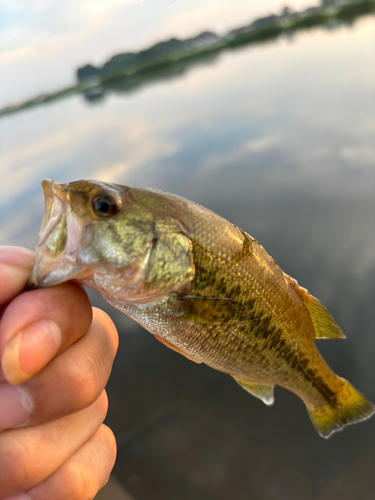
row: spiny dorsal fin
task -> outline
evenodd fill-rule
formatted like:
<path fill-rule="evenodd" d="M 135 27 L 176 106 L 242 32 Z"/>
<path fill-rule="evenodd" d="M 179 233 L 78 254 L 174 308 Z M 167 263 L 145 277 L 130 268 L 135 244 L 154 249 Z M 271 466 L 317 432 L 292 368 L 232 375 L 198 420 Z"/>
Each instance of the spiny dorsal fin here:
<path fill-rule="evenodd" d="M 307 290 L 299 286 L 296 280 L 286 275 L 288 282 L 294 289 L 301 299 L 309 313 L 312 321 L 315 333 L 315 338 L 345 338 L 345 336 L 337 325 L 328 311 L 316 298 L 309 294 Z"/>
<path fill-rule="evenodd" d="M 262 400 L 265 404 L 269 406 L 274 403 L 274 395 L 273 393 L 274 389 L 274 385 L 271 385 L 251 382 L 233 377 L 239 385 L 254 396 Z"/>

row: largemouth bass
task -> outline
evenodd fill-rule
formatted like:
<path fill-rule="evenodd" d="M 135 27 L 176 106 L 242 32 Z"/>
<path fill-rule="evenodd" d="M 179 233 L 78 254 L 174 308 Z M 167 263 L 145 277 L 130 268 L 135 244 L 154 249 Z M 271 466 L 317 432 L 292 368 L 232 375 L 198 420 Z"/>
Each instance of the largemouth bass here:
<path fill-rule="evenodd" d="M 344 338 L 343 334 L 326 309 L 292 278 L 285 274 L 257 241 L 239 228 L 205 208 L 175 195 L 151 189 L 129 187 L 92 181 L 79 181 L 63 185 L 44 179 L 45 211 L 37 247 L 37 257 L 29 283 L 31 287 L 48 287 L 73 279 L 99 291 L 109 303 L 141 324 L 165 345 L 198 363 L 204 363 L 233 377 L 243 388 L 269 405 L 274 401 L 274 386 L 279 385 L 295 393 L 304 401 L 313 424 L 320 435 L 325 437 L 349 424 L 366 419 L 374 413 L 374 406 L 348 382 L 334 373 L 323 360 L 314 343 L 315 338 Z"/>

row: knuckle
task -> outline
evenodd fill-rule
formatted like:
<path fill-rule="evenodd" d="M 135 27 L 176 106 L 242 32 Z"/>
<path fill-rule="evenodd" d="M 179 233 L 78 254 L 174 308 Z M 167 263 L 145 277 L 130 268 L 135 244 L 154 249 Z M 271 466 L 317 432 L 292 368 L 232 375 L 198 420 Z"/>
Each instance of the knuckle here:
<path fill-rule="evenodd" d="M 92 500 L 97 493 L 97 489 L 93 480 L 91 472 L 86 463 L 76 462 L 78 461 L 73 461 L 69 465 L 66 472 L 67 477 L 65 481 L 67 498 L 71 500 Z"/>
<path fill-rule="evenodd" d="M 115 436 L 113 432 L 109 427 L 104 424 L 103 424 L 102 428 L 103 427 L 106 433 L 108 442 L 109 442 L 111 453 L 111 457 L 114 465 L 116 459 L 117 451 L 117 444 Z"/>
<path fill-rule="evenodd" d="M 100 433 L 103 440 L 103 448 L 105 448 L 107 453 L 107 457 L 108 463 L 112 464 L 111 469 L 115 463 L 117 452 L 117 445 L 115 437 L 113 431 L 106 425 L 103 423 L 98 432 Z"/>
<path fill-rule="evenodd" d="M 114 466 L 116 458 L 117 450 L 117 446 L 114 434 L 110 428 L 104 424 L 103 424 L 97 432 L 96 436 L 98 440 L 98 445 L 103 455 L 101 462 L 106 464 L 105 469 L 102 469 L 102 473 L 98 477 L 98 485 L 99 489 L 103 488 L 108 482 L 110 478 L 112 470 Z"/>
<path fill-rule="evenodd" d="M 118 349 L 119 340 L 117 330 L 115 325 L 109 315 L 102 310 L 98 308 L 93 307 L 93 319 L 92 326 L 97 327 L 103 328 L 105 333 L 104 337 L 107 342 L 109 354 L 114 358 Z"/>
<path fill-rule="evenodd" d="M 90 500 L 94 498 L 96 494 L 107 482 L 111 471 L 113 467 L 113 463 L 108 458 L 114 452 L 109 450 L 112 446 L 112 433 L 106 426 L 102 425 L 91 441 L 91 445 L 71 459 L 66 465 L 64 483 L 67 487 L 66 493 L 69 500 Z"/>
<path fill-rule="evenodd" d="M 97 400 L 97 404 L 99 405 L 99 410 L 101 418 L 101 422 L 103 422 L 106 417 L 108 410 L 108 397 L 106 391 L 104 390 Z"/>
<path fill-rule="evenodd" d="M 28 488 L 34 484 L 38 467 L 38 454 L 32 441 L 17 439 L 13 434 L 8 434 L 6 441 L 1 444 L 1 454 L 0 459 L 1 463 L 0 472 L 0 496 L 8 495 Z"/>
<path fill-rule="evenodd" d="M 115 464 L 117 455 L 117 445 L 115 437 L 112 431 L 110 431 L 108 444 L 109 448 L 109 456 L 110 468 L 112 472 L 112 470 Z"/>
<path fill-rule="evenodd" d="M 70 389 L 70 397 L 77 408 L 85 408 L 94 402 L 97 398 L 100 391 L 99 386 L 100 383 L 97 369 L 93 360 L 84 352 L 80 350 L 79 354 L 74 356 L 71 363 L 67 363 L 65 377 L 67 385 Z"/>

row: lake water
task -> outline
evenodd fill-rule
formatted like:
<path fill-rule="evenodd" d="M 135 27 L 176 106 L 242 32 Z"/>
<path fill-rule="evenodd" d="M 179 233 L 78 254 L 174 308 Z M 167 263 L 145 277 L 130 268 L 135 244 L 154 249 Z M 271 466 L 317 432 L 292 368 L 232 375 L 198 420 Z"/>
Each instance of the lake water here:
<path fill-rule="evenodd" d="M 4 117 L 0 120 L 1 146 L 1 212 L 0 243 L 35 247 L 44 203 L 39 182 L 46 177 L 62 182 L 86 178 L 158 188 L 184 196 L 215 211 L 254 236 L 276 260 L 281 267 L 327 306 L 348 338 L 344 341 L 318 341 L 318 346 L 333 369 L 375 401 L 375 232 L 374 17 L 363 17 L 352 26 L 319 28 L 265 44 L 223 53 L 208 63 L 197 66 L 172 79 L 159 81 L 131 93 L 112 92 L 99 102 L 89 102 L 79 95 Z M 375 419 L 349 428 L 325 442 L 314 431 L 302 403 L 292 394 L 276 388 L 275 406 L 268 408 L 245 392 L 228 377 L 203 366 L 195 365 L 156 342 L 151 335 L 107 306 L 122 334 L 119 353 L 109 385 L 110 409 L 108 421 L 118 437 L 119 454 L 114 473 L 136 499 L 190 500 L 223 499 L 374 499 Z M 93 295 L 93 302 L 102 304 L 99 297 Z"/>

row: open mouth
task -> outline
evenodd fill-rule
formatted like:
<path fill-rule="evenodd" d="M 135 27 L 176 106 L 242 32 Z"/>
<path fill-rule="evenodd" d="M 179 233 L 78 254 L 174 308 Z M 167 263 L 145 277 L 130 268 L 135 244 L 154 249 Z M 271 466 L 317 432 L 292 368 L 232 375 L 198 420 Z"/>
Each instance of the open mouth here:
<path fill-rule="evenodd" d="M 55 257 L 63 252 L 67 242 L 67 225 L 66 221 L 67 197 L 60 185 L 46 178 L 42 183 L 43 190 L 45 198 L 45 207 L 43 219 L 39 235 L 39 240 L 36 249 L 38 253 L 51 257 Z"/>
<path fill-rule="evenodd" d="M 82 271 L 81 267 L 77 261 L 80 245 L 84 231 L 84 223 L 72 212 L 69 202 L 69 196 L 63 186 L 51 180 L 44 180 L 42 184 L 45 200 L 45 209 L 37 246 L 37 256 L 27 287 L 34 288 L 52 286 L 76 278 L 81 278 Z"/>

